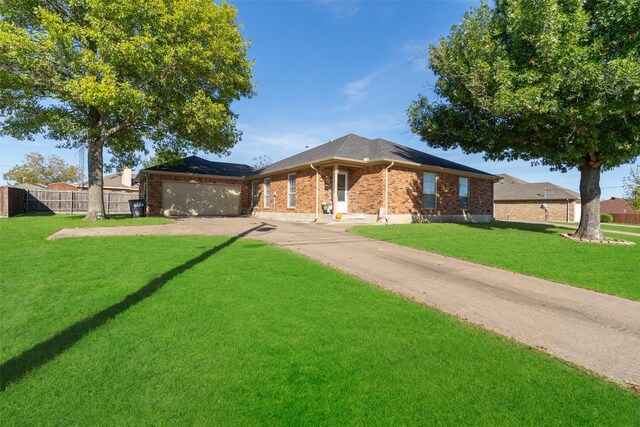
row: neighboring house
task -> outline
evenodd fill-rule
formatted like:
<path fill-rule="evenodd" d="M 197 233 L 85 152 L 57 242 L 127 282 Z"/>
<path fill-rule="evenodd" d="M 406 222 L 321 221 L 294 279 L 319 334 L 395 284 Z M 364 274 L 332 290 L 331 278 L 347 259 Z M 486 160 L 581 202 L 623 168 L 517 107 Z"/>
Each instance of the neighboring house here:
<path fill-rule="evenodd" d="M 372 222 L 385 219 L 391 222 L 402 223 L 425 221 L 489 221 L 493 219 L 493 184 L 499 177 L 404 146 L 381 139 L 372 140 L 352 134 L 305 151 L 260 169 L 255 169 L 247 165 L 208 161 L 195 156 L 188 157 L 178 164 L 153 166 L 139 172 L 141 198 L 145 198 L 148 215 L 232 215 L 249 214 L 256 217 L 296 221 L 329 220 L 338 213 Z M 332 215 L 323 215 L 323 205 L 328 205 Z"/>
<path fill-rule="evenodd" d="M 632 208 L 628 202 L 621 198 L 611 197 L 611 199 L 607 200 L 601 202 L 600 207 L 601 213 L 616 214 L 631 214 L 640 213 Z"/>
<path fill-rule="evenodd" d="M 62 182 L 56 182 L 58 183 L 53 183 L 46 186 L 46 190 L 65 191 L 79 191 L 79 188 L 75 185 L 70 184 Z"/>
<path fill-rule="evenodd" d="M 530 183 L 505 174 L 499 174 L 502 180 L 494 184 L 494 214 L 496 219 L 503 220 L 544 222 L 548 221 L 571 222 L 579 222 L 581 213 L 580 194 L 549 182 Z"/>
<path fill-rule="evenodd" d="M 125 169 L 125 171 L 108 175 L 104 175 L 103 180 L 103 191 L 108 192 L 129 192 L 127 193 L 139 192 L 139 184 L 135 183 L 136 179 L 136 175 L 132 175 L 130 170 Z M 82 190 L 88 190 L 88 181 L 83 181 L 82 183 L 78 183 L 77 187 Z"/>

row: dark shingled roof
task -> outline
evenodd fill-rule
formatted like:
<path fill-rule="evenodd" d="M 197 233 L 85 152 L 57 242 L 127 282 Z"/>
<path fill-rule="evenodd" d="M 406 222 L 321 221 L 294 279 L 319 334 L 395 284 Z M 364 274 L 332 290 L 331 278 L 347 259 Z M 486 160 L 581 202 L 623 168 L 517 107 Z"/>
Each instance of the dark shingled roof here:
<path fill-rule="evenodd" d="M 369 139 L 354 134 L 350 134 L 340 138 L 302 152 L 290 157 L 274 163 L 256 171 L 257 174 L 265 174 L 334 158 L 338 158 L 359 161 L 366 159 L 370 162 L 382 160 L 409 162 L 439 168 L 443 168 L 493 177 L 491 174 L 450 161 L 398 144 L 382 139 Z"/>
<path fill-rule="evenodd" d="M 237 177 L 242 177 L 254 174 L 254 168 L 248 165 L 242 164 L 209 161 L 196 156 L 189 156 L 174 164 L 167 164 L 159 165 L 144 169 L 142 171 L 149 171 L 173 173 L 199 174 L 220 176 Z"/>
<path fill-rule="evenodd" d="M 409 162 L 436 168 L 440 168 L 486 176 L 488 178 L 498 178 L 494 175 L 431 155 L 411 148 L 382 139 L 371 140 L 354 134 L 350 134 L 343 137 L 307 150 L 259 169 L 254 169 L 249 165 L 208 161 L 196 156 L 187 157 L 177 164 L 164 164 L 145 169 L 140 172 L 157 172 L 199 174 L 238 177 L 267 174 L 333 159 L 343 159 L 362 162 L 389 161 Z"/>
<path fill-rule="evenodd" d="M 530 183 L 505 174 L 500 174 L 503 180 L 494 184 L 494 200 L 497 201 L 544 200 L 580 200 L 580 194 L 549 182 L 534 183 Z"/>

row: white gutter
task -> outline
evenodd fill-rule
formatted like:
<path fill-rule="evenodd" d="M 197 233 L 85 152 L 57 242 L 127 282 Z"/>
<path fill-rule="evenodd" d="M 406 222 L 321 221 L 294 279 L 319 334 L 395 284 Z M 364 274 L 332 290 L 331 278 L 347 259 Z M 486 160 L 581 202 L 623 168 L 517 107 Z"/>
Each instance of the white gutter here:
<path fill-rule="evenodd" d="M 390 165 L 385 168 L 385 222 L 388 222 L 388 216 L 387 218 L 388 210 L 388 177 L 389 169 L 394 166 L 395 162 L 393 160 Z"/>
<path fill-rule="evenodd" d="M 315 168 L 312 163 L 308 165 L 316 172 L 316 190 L 315 211 L 315 221 L 319 220 L 318 219 L 318 213 L 319 193 L 319 173 L 318 169 Z"/>

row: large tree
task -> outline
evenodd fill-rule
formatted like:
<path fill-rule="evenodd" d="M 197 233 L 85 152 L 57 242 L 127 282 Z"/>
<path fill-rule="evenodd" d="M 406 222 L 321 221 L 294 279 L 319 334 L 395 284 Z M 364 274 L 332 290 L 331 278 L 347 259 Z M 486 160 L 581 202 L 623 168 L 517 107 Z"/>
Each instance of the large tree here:
<path fill-rule="evenodd" d="M 251 61 L 247 60 L 247 43 L 239 31 L 235 8 L 225 3 L 217 4 L 209 0 L 1 0 L 0 8 L 0 132 L 23 140 L 40 133 L 69 147 L 84 145 L 88 148 L 89 207 L 87 219 L 105 219 L 102 195 L 103 149 L 107 148 L 112 155 L 126 163 L 137 152 L 146 153 L 145 141 L 152 143 L 155 149 L 177 155 L 198 150 L 223 154 L 240 139 L 240 134 L 235 125 L 236 116 L 230 109 L 231 101 L 252 95 Z"/>
<path fill-rule="evenodd" d="M 47 157 L 39 153 L 34 152 L 26 155 L 23 161 L 20 165 L 16 165 L 3 175 L 3 179 L 17 183 L 26 183 L 47 185 L 52 183 L 61 182 L 70 182 L 78 180 L 78 171 L 75 166 L 67 164 L 64 159 L 56 155 L 52 155 Z"/>
<path fill-rule="evenodd" d="M 410 106 L 408 113 L 411 129 L 431 146 L 447 149 L 458 147 L 468 153 L 485 153 L 485 159 L 500 160 L 522 159 L 563 171 L 578 167 L 581 174 L 580 189 L 583 215 L 575 237 L 601 240 L 599 207 L 601 171 L 629 162 L 640 154 L 640 0 L 497 0 L 493 8 L 485 3 L 467 13 L 460 24 L 453 27 L 449 36 L 430 48 L 429 65 L 437 77 L 435 85 L 436 99 L 431 101 L 422 96 Z"/>

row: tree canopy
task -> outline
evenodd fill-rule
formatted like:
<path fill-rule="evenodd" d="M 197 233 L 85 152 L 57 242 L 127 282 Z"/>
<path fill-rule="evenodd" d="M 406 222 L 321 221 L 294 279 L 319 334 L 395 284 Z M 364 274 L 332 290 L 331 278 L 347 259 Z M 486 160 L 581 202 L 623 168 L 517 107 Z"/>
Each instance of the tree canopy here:
<path fill-rule="evenodd" d="M 599 195 L 599 172 L 629 162 L 640 154 L 640 10 L 640 0 L 497 0 L 494 8 L 484 4 L 466 13 L 460 24 L 453 27 L 449 36 L 441 39 L 439 45 L 430 47 L 429 63 L 437 78 L 435 89 L 436 99 L 430 100 L 422 96 L 410 106 L 408 113 L 411 129 L 431 146 L 447 149 L 458 147 L 468 153 L 483 153 L 487 160 L 526 160 L 562 171 L 578 167 L 582 172 L 581 191 L 584 216 L 577 235 L 599 239 L 599 212 L 594 211 Z"/>
<path fill-rule="evenodd" d="M 89 217 L 104 217 L 101 193 L 104 146 L 122 165 L 136 161 L 136 153 L 147 153 L 145 142 L 150 142 L 156 150 L 176 155 L 199 150 L 221 154 L 225 153 L 242 137 L 236 126 L 236 115 L 230 108 L 232 101 L 253 95 L 252 62 L 247 59 L 247 43 L 239 30 L 236 9 L 227 3 L 217 4 L 209 0 L 54 0 L 43 2 L 27 0 L 4 0 L 0 5 L 0 133 L 26 140 L 39 133 L 68 147 L 87 145 L 90 193 Z"/>
<path fill-rule="evenodd" d="M 3 174 L 3 178 L 8 181 L 12 181 L 14 184 L 25 183 L 46 185 L 58 182 L 72 182 L 78 180 L 78 171 L 76 167 L 68 164 L 65 160 L 56 155 L 46 157 L 39 153 L 34 152 L 26 155 L 22 163 L 11 168 L 7 173 Z"/>

